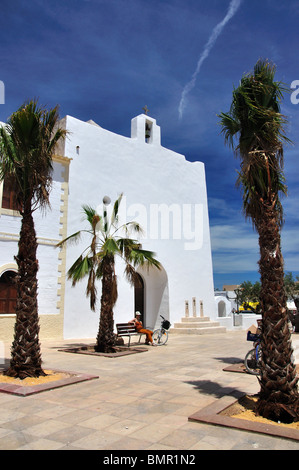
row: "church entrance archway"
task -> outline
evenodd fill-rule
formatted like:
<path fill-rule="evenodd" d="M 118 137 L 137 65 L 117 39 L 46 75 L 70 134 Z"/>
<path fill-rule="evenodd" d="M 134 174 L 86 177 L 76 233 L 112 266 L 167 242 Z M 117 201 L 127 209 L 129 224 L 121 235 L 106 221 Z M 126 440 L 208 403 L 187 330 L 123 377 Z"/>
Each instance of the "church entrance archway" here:
<path fill-rule="evenodd" d="M 169 298 L 168 277 L 166 271 L 162 265 L 160 270 L 154 267 L 138 268 L 138 273 L 141 278 L 143 287 L 139 287 L 139 291 L 135 286 L 135 313 L 138 309 L 143 315 L 143 325 L 150 329 L 154 329 L 160 326 L 161 322 L 161 314 L 164 318 L 169 319 Z M 138 304 L 140 308 L 136 308 Z"/>
<path fill-rule="evenodd" d="M 134 284 L 134 312 L 139 311 L 141 314 L 141 320 L 143 324 L 145 320 L 144 315 L 145 292 L 143 279 L 140 274 L 137 274 L 137 278 Z"/>

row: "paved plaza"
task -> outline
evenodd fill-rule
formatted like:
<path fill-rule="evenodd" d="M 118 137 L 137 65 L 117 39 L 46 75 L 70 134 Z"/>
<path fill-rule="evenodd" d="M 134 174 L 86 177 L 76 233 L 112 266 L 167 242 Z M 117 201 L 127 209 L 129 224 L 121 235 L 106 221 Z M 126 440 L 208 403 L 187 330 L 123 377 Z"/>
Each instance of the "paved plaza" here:
<path fill-rule="evenodd" d="M 211 450 L 299 450 L 299 442 L 247 431 L 201 423 L 188 421 L 188 417 L 224 396 L 233 395 L 236 391 L 251 394 L 258 392 L 259 386 L 256 377 L 243 373 L 223 371 L 225 367 L 242 361 L 251 344 L 246 341 L 246 331 L 237 331 L 208 335 L 170 335 L 167 345 L 160 347 L 147 347 L 147 352 L 114 358 L 69 353 L 58 350 L 69 345 L 79 345 L 93 340 L 42 341 L 42 355 L 45 369 L 55 369 L 79 372 L 99 376 L 95 379 L 23 397 L 0 392 L 0 450 L 154 450 L 165 451 L 184 450 L 188 451 Z M 5 355 L 8 361 L 10 345 L 5 345 Z"/>

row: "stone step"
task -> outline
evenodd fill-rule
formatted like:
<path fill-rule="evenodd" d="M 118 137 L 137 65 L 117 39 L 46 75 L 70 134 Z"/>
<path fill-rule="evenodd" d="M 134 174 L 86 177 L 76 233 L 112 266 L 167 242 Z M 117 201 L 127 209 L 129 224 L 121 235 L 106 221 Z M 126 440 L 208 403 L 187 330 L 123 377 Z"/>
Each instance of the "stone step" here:
<path fill-rule="evenodd" d="M 218 333 L 225 333 L 227 328 L 220 326 L 219 322 L 211 321 L 209 317 L 182 317 L 180 323 L 174 323 L 174 327 L 170 329 L 170 334 L 179 334 L 198 335 Z"/>
<path fill-rule="evenodd" d="M 200 335 L 211 334 L 222 333 L 226 333 L 226 328 L 221 326 L 217 327 L 218 326 L 211 326 L 213 327 L 195 328 L 172 328 L 169 330 L 170 334 L 187 335 Z"/>
<path fill-rule="evenodd" d="M 220 325 L 219 322 L 205 321 L 201 321 L 203 322 L 194 322 L 186 323 L 188 322 L 180 323 L 174 323 L 174 328 L 180 328 L 184 329 L 191 328 L 189 329 L 198 328 L 213 327 L 217 327 Z"/>
<path fill-rule="evenodd" d="M 184 323 L 190 323 L 205 322 L 210 320 L 210 318 L 205 316 L 203 317 L 185 317 L 181 318 L 181 321 Z"/>

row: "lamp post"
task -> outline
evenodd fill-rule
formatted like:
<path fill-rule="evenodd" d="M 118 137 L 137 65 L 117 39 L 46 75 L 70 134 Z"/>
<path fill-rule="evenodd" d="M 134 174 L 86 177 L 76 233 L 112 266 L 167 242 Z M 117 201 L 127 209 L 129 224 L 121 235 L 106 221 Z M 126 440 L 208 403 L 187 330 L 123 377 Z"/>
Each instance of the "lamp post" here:
<path fill-rule="evenodd" d="M 104 225 L 104 229 L 106 233 L 108 228 L 107 215 L 107 207 L 111 202 L 111 200 L 109 196 L 104 196 L 103 199 L 103 211 Z"/>

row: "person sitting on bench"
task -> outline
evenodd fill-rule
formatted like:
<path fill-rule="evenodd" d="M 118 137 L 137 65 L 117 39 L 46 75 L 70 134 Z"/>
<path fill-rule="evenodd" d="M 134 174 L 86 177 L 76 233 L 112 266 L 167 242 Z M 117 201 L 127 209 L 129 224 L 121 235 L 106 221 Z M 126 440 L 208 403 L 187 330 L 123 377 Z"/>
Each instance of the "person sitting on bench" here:
<path fill-rule="evenodd" d="M 143 326 L 141 320 L 141 313 L 138 311 L 136 311 L 135 316 L 136 317 L 127 323 L 133 323 L 135 326 L 137 332 L 146 334 L 146 344 L 150 344 L 153 346 L 157 346 L 153 343 L 152 334 L 153 332 L 150 330 L 143 328 Z"/>

